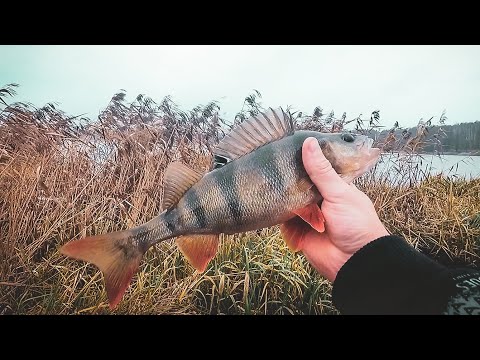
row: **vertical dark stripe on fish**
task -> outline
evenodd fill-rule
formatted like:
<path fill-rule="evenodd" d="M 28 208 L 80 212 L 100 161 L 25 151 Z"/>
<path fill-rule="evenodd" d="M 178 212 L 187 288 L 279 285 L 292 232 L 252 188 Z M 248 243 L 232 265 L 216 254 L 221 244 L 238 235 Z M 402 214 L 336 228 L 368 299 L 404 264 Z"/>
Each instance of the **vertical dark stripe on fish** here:
<path fill-rule="evenodd" d="M 195 217 L 197 225 L 201 228 L 205 228 L 207 224 L 205 211 L 196 192 L 194 188 L 191 188 L 186 194 L 186 203 L 189 208 L 193 213 Z"/>
<path fill-rule="evenodd" d="M 167 229 L 171 232 L 169 233 L 173 234 L 176 228 L 175 229 L 175 224 L 173 222 L 167 221 L 166 223 Z"/>
<path fill-rule="evenodd" d="M 169 235 L 174 233 L 176 229 L 175 222 L 174 218 L 175 218 L 174 211 L 173 213 L 172 209 L 168 209 L 165 214 L 165 225 L 167 229 L 170 233 Z"/>
<path fill-rule="evenodd" d="M 169 232 L 170 230 L 170 234 L 173 234 L 174 233 L 176 228 L 174 222 L 172 222 L 169 218 L 166 222 L 166 226 L 168 230 Z"/>
<path fill-rule="evenodd" d="M 302 154 L 302 148 L 300 148 L 295 151 L 295 162 L 297 166 L 297 169 L 299 176 L 300 179 L 307 177 L 308 177 L 306 170 L 303 165 Z"/>
<path fill-rule="evenodd" d="M 215 177 L 216 184 L 222 193 L 227 204 L 230 214 L 236 225 L 240 225 L 243 224 L 243 215 L 241 206 L 238 194 L 238 190 L 234 175 L 237 170 L 233 163 L 230 164 L 232 173 L 227 176 L 223 177 L 222 181 L 220 184 L 218 177 Z"/>
<path fill-rule="evenodd" d="M 285 191 L 287 178 L 286 180 L 285 176 L 284 171 L 282 171 L 278 156 L 275 151 L 274 147 L 265 147 L 262 154 L 264 166 L 259 167 L 263 177 L 267 179 L 274 179 L 274 181 L 269 183 L 270 190 L 274 193 L 281 194 Z"/>

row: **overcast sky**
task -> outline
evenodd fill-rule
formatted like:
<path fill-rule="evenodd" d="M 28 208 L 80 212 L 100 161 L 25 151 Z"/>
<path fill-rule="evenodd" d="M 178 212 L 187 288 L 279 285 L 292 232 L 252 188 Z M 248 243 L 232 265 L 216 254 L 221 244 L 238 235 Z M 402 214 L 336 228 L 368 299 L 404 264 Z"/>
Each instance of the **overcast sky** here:
<path fill-rule="evenodd" d="M 172 95 L 174 101 L 185 109 L 214 100 L 220 101 L 221 115 L 231 120 L 240 109 L 245 97 L 255 89 L 262 93 L 262 106 L 271 107 L 293 105 L 295 109 L 311 113 L 316 106 L 320 106 L 327 112 L 333 109 L 338 117 L 345 111 L 350 119 L 362 113 L 368 118 L 371 112 L 379 109 L 383 125 L 391 126 L 397 120 L 401 126 L 415 126 L 420 118 L 428 119 L 433 115 L 435 123 L 443 109 L 447 109 L 448 124 L 480 120 L 480 46 L 360 46 L 291 45 L 277 46 L 260 45 L 252 46 L 112 46 L 106 45 L 84 46 L 0 46 L 0 86 L 9 83 L 20 83 L 16 100 L 31 102 L 38 107 L 48 102 L 59 102 L 61 109 L 72 115 L 85 113 L 94 119 L 115 93 L 122 89 L 127 91 L 127 100 L 132 101 L 140 92 L 159 102 L 165 95 Z"/>

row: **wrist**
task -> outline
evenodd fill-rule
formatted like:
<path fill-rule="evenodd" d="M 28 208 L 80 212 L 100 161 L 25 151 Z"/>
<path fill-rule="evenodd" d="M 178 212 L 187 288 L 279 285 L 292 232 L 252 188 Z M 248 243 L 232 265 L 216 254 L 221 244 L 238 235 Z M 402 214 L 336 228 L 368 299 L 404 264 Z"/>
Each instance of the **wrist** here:
<path fill-rule="evenodd" d="M 325 242 L 323 247 L 321 249 L 308 247 L 309 244 L 303 248 L 303 253 L 311 265 L 323 276 L 333 283 L 338 273 L 345 263 L 349 260 L 353 253 L 345 252 L 339 249 L 330 242 Z"/>
<path fill-rule="evenodd" d="M 368 244 L 376 240 L 385 236 L 391 235 L 381 223 L 376 229 L 366 234 L 357 242 L 357 246 L 354 248 L 347 251 L 342 251 L 339 248 L 337 252 L 332 252 L 332 256 L 328 259 L 330 264 L 326 267 L 326 270 L 325 276 L 332 282 L 334 282 L 338 273 L 343 266 L 355 253 Z"/>
<path fill-rule="evenodd" d="M 339 249 L 338 253 L 334 254 L 328 259 L 329 263 L 325 270 L 324 276 L 331 282 L 333 283 L 335 280 L 339 271 L 345 264 L 353 255 L 353 253 L 347 253 L 340 250 Z"/>
<path fill-rule="evenodd" d="M 361 241 L 359 241 L 359 245 L 360 245 L 352 254 L 359 250 L 363 247 L 369 243 L 378 239 L 385 236 L 389 236 L 390 234 L 383 225 L 384 224 L 380 224 L 376 226 L 370 231 L 363 236 Z"/>

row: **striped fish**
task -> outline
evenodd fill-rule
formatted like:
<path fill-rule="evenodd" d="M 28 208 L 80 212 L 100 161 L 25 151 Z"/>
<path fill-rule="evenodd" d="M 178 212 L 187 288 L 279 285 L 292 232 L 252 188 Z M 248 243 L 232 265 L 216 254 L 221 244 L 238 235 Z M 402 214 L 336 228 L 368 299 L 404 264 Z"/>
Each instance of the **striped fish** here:
<path fill-rule="evenodd" d="M 93 263 L 103 272 L 109 303 L 112 309 L 119 303 L 144 254 L 154 244 L 175 237 L 178 247 L 194 268 L 202 273 L 217 252 L 220 233 L 233 234 L 281 224 L 280 230 L 289 248 L 294 251 L 301 250 L 302 227 L 309 226 L 320 232 L 324 231 L 324 220 L 318 204 L 323 199 L 309 178 L 302 162 L 302 145 L 306 138 L 313 137 L 318 140 L 323 152 L 336 171 L 348 182 L 361 175 L 373 166 L 379 158 L 380 149 L 371 148 L 373 140 L 365 136 L 346 133 L 322 133 L 311 131 L 295 131 L 291 118 L 280 108 L 248 119 L 232 130 L 216 147 L 211 171 L 202 174 L 178 162 L 171 163 L 165 171 L 164 180 L 163 212 L 148 222 L 132 229 L 89 237 L 67 243 L 61 249 L 63 255 Z"/>

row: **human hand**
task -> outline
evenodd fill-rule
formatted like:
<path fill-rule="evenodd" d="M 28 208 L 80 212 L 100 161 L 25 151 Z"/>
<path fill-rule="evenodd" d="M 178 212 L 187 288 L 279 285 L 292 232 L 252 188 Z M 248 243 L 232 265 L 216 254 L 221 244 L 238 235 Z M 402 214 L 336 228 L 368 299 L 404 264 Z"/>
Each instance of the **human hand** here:
<path fill-rule="evenodd" d="M 354 253 L 368 243 L 378 238 L 389 234 L 379 219 L 372 202 L 365 193 L 357 189 L 354 184 L 348 184 L 337 174 L 323 154 L 317 140 L 313 138 L 307 138 L 304 142 L 302 149 L 303 164 L 310 178 L 319 191 L 323 198 L 321 208 L 325 221 L 325 232 L 319 233 L 312 228 L 305 236 L 302 246 L 302 250 L 308 261 L 324 276 L 333 282 L 339 270 Z"/>

